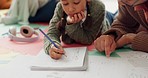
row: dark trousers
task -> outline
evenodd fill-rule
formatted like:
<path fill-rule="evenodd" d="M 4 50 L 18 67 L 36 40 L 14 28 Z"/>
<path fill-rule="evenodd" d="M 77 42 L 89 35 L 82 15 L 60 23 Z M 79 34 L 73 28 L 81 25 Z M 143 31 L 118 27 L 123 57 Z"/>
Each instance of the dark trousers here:
<path fill-rule="evenodd" d="M 56 0 L 49 0 L 49 2 L 39 9 L 34 17 L 29 17 L 29 22 L 49 22 L 52 17 L 54 13 L 54 12 L 57 2 Z"/>

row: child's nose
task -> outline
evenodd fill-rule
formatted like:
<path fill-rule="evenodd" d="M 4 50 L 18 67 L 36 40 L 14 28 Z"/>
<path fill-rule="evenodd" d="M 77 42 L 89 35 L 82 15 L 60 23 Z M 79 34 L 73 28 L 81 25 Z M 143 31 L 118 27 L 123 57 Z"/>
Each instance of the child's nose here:
<path fill-rule="evenodd" d="M 76 9 L 72 6 L 70 7 L 69 8 L 69 12 L 74 12 Z"/>

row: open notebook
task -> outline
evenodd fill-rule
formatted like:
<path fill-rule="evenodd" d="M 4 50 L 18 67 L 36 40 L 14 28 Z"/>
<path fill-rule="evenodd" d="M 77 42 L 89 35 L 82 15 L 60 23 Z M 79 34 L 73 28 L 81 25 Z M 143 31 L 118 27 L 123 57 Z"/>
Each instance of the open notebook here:
<path fill-rule="evenodd" d="M 87 47 L 74 47 L 70 48 L 64 48 L 65 52 L 65 54 L 66 56 L 63 55 L 61 59 L 57 60 L 52 59 L 49 55 L 45 54 L 44 50 L 41 50 L 40 54 L 35 58 L 34 65 L 31 66 L 31 70 L 38 71 L 82 71 L 87 69 L 88 65 L 88 56 Z"/>

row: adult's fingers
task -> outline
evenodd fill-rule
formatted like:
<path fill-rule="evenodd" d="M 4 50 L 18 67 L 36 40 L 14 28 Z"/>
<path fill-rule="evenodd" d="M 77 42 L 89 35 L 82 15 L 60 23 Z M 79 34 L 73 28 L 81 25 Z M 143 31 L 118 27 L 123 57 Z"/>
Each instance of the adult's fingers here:
<path fill-rule="evenodd" d="M 105 40 L 103 39 L 99 42 L 101 43 L 100 46 L 100 50 L 101 52 L 105 51 Z"/>
<path fill-rule="evenodd" d="M 115 41 L 114 40 L 111 36 L 107 35 L 105 39 L 105 52 L 107 57 L 109 57 L 112 52 L 112 50 L 114 50 L 115 45 Z"/>
<path fill-rule="evenodd" d="M 114 52 L 117 46 L 115 40 L 111 46 L 110 51 L 113 52 Z"/>
<path fill-rule="evenodd" d="M 132 33 L 128 33 L 128 34 L 123 35 L 117 42 L 118 47 L 121 47 L 128 44 L 132 43 L 133 39 L 135 38 L 136 34 Z"/>
<path fill-rule="evenodd" d="M 103 35 L 99 37 L 94 41 L 94 45 L 97 50 L 101 52 L 105 50 L 104 46 L 105 47 L 104 45 L 105 43 L 104 44 L 105 36 Z"/>
<path fill-rule="evenodd" d="M 100 42 L 97 38 L 94 42 L 94 45 L 96 49 L 100 52 L 102 51 L 100 47 L 102 47 L 100 45 L 102 44 Z"/>

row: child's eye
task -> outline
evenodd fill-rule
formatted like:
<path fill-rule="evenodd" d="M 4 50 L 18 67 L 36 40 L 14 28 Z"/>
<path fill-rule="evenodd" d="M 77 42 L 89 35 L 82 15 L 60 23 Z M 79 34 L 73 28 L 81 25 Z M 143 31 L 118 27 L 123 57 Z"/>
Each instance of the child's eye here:
<path fill-rule="evenodd" d="M 75 4 L 79 4 L 81 2 L 79 1 L 75 2 L 73 3 Z"/>
<path fill-rule="evenodd" d="M 63 3 L 64 6 L 68 5 L 68 3 Z"/>
<path fill-rule="evenodd" d="M 62 3 L 64 6 L 68 5 L 68 2 L 63 1 Z"/>

